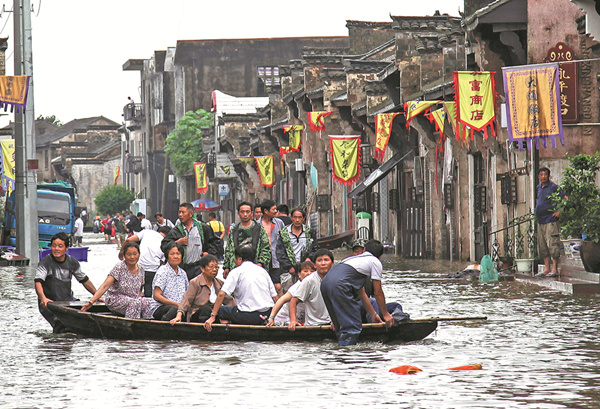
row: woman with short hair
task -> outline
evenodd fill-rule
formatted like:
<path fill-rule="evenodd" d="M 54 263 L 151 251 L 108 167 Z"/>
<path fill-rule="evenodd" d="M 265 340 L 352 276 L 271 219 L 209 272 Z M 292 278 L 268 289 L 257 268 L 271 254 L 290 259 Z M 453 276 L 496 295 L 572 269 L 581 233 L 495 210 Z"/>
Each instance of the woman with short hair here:
<path fill-rule="evenodd" d="M 187 274 L 183 269 L 179 267 L 183 259 L 184 250 L 182 245 L 174 241 L 166 245 L 164 249 L 164 253 L 166 258 L 166 264 L 162 265 L 157 271 L 152 284 L 153 294 L 151 305 L 153 315 L 156 320 L 169 321 L 176 317 L 180 302 L 182 301 L 183 297 L 189 286 Z"/>

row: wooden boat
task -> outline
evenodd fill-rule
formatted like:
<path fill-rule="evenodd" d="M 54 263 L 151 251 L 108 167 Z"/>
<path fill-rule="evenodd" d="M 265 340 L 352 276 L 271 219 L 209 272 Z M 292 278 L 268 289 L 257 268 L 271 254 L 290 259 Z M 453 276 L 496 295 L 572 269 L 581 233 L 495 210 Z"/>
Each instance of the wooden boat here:
<path fill-rule="evenodd" d="M 316 240 L 321 248 L 325 248 L 331 250 L 336 249 L 340 247 L 345 243 L 349 244 L 352 240 L 355 232 L 355 230 L 351 230 L 349 231 L 330 236 L 319 238 Z"/>
<path fill-rule="evenodd" d="M 100 303 L 95 305 L 86 312 L 80 312 L 82 304 L 73 302 L 53 302 L 47 306 L 67 328 L 77 334 L 91 337 L 113 339 L 148 340 L 184 340 L 217 341 L 304 341 L 319 342 L 325 340 L 335 340 L 335 334 L 329 326 L 309 326 L 299 327 L 294 331 L 290 331 L 285 327 L 272 327 L 249 325 L 221 324 L 214 324 L 211 332 L 206 331 L 201 323 L 179 323 L 172 326 L 169 322 L 151 320 L 129 319 L 112 315 L 106 306 Z M 384 324 L 364 324 L 359 341 L 404 342 L 420 340 L 432 333 L 437 327 L 437 320 L 409 321 L 400 323 L 389 329 L 385 328 Z"/>

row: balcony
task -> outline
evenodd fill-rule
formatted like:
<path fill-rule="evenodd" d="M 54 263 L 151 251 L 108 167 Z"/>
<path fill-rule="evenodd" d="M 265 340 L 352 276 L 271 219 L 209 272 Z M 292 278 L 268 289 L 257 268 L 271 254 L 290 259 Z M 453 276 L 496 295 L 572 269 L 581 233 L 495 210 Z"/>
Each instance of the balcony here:
<path fill-rule="evenodd" d="M 133 173 L 137 174 L 146 170 L 147 168 L 147 162 L 145 156 L 130 156 L 125 158 L 124 165 L 124 173 Z"/>
<path fill-rule="evenodd" d="M 125 121 L 140 121 L 144 119 L 143 104 L 128 104 L 124 106 L 123 111 L 123 116 Z"/>

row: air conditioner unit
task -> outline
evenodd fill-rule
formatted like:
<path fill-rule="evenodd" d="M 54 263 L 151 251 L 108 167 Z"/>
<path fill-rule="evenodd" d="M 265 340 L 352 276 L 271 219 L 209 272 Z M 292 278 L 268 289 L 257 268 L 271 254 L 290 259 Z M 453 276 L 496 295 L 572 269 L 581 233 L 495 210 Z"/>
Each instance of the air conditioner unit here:
<path fill-rule="evenodd" d="M 302 158 L 296 158 L 295 161 L 295 168 L 296 172 L 304 172 L 305 170 L 303 160 Z"/>

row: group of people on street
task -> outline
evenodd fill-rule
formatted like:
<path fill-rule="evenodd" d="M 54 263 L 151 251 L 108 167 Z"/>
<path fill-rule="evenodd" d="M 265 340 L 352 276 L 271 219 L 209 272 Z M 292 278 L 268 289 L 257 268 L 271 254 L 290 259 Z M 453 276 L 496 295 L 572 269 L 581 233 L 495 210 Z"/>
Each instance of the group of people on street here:
<path fill-rule="evenodd" d="M 79 263 L 65 253 L 69 241 L 59 234 L 52 238 L 52 253 L 41 261 L 35 278 L 40 310 L 57 333 L 65 330 L 47 308 L 48 301 L 73 299 L 69 276 L 75 276 L 93 296 L 81 309 L 87 311 L 104 296 L 106 305 L 113 313 L 127 317 L 169 321 L 174 325 L 179 322 L 202 322 L 209 332 L 215 323 L 259 325 L 287 325 L 290 331 L 300 325 L 330 325 L 337 332 L 339 345 L 353 345 L 357 340 L 364 322 L 383 322 L 390 327 L 394 321 L 388 310 L 381 284 L 383 246 L 377 241 L 355 243 L 353 255 L 334 265 L 334 255 L 328 249 L 319 249 L 315 235 L 306 225 L 306 212 L 302 209 L 295 209 L 288 215 L 287 207 L 278 207 L 272 200 L 266 200 L 258 207 L 243 201 L 236 207 L 240 221 L 230 229 L 225 250 L 221 250 L 225 232 L 223 224 L 211 213 L 207 224 L 195 219 L 193 206 L 188 203 L 181 204 L 178 213 L 178 222 L 174 225 L 157 214 L 155 226 L 132 230 L 129 237 L 119 237 L 120 261 L 112 268 L 104 282 L 97 290 L 81 271 Z M 137 222 L 126 223 L 124 214 L 118 214 L 111 227 L 128 229 Z M 223 258 L 223 281 L 217 278 L 219 257 Z M 371 284 L 373 294 L 367 294 L 366 283 Z M 145 218 L 142 214 L 135 218 L 141 224 Z"/>

